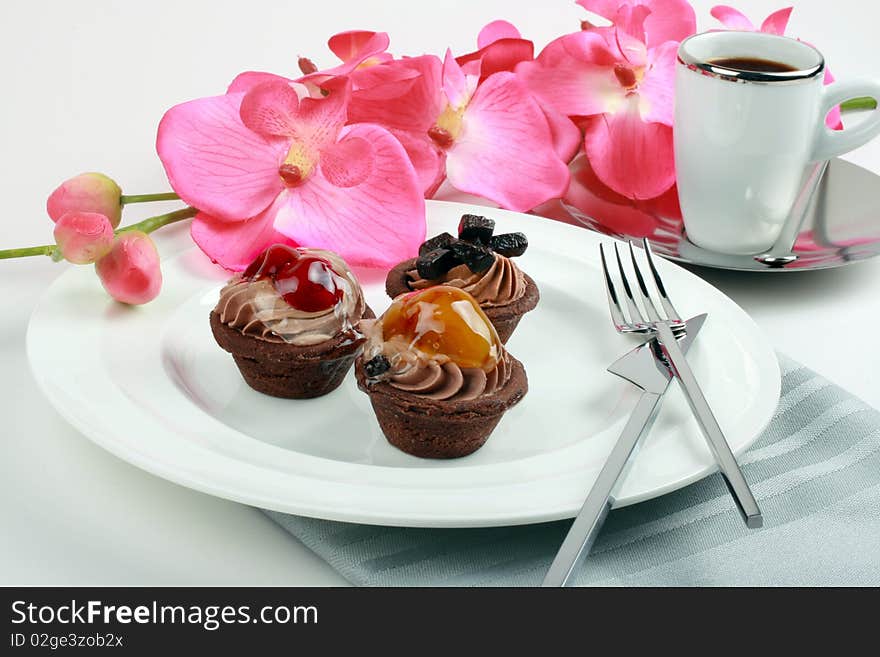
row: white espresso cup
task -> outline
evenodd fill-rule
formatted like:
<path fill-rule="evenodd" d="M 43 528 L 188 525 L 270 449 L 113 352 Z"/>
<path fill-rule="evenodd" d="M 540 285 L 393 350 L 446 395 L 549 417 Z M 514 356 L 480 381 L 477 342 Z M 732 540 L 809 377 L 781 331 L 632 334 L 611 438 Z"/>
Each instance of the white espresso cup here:
<path fill-rule="evenodd" d="M 806 166 L 812 162 L 828 160 L 860 146 L 880 133 L 880 111 L 876 111 L 854 127 L 835 132 L 826 127 L 825 118 L 833 107 L 850 98 L 866 96 L 880 99 L 880 81 L 846 81 L 824 86 L 825 61 L 818 49 L 794 39 L 762 33 L 735 31 L 712 31 L 693 36 L 680 43 L 676 75 L 674 143 L 678 190 L 687 236 L 695 245 L 717 252 L 733 254 L 758 254 L 771 248 L 777 240 L 799 192 Z M 754 60 L 781 64 L 789 70 L 757 71 Z M 748 67 L 729 60 L 753 59 Z"/>

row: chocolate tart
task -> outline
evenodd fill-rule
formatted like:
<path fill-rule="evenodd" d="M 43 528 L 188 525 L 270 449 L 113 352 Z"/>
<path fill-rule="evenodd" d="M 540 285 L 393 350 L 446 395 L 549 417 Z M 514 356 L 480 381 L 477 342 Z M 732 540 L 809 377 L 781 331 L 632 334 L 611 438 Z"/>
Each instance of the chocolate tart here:
<path fill-rule="evenodd" d="M 399 390 L 384 382 L 371 383 L 365 374 L 363 359 L 358 359 L 355 364 L 355 373 L 359 388 L 368 394 L 381 429 L 389 442 L 406 453 L 419 457 L 448 459 L 466 456 L 483 446 L 505 412 L 521 400 L 528 391 L 527 376 L 522 363 L 508 354 L 512 374 L 505 385 L 491 394 L 468 400 L 435 400 Z"/>
<path fill-rule="evenodd" d="M 362 289 L 346 263 L 338 254 L 325 250 L 274 244 L 261 253 L 241 274 L 235 276 L 221 289 L 218 302 L 209 317 L 212 333 L 219 346 L 231 354 L 247 384 L 261 393 L 288 399 L 308 399 L 326 394 L 339 387 L 366 340 L 357 327 L 360 319 L 375 317 L 364 301 Z"/>
<path fill-rule="evenodd" d="M 485 443 L 505 412 L 523 398 L 529 389 L 524 365 L 505 350 L 495 329 L 472 295 L 459 287 L 436 285 L 396 298 L 379 320 L 361 322 L 360 327 L 366 338 L 363 353 L 355 362 L 355 375 L 359 388 L 368 395 L 380 426 L 389 443 L 409 454 L 425 458 L 457 458 L 473 453 Z"/>
<path fill-rule="evenodd" d="M 506 305 L 494 306 L 480 306 L 495 328 L 502 343 L 506 343 L 513 333 L 524 314 L 534 309 L 540 300 L 539 288 L 531 277 L 523 273 L 526 286 L 524 295 L 518 299 Z M 386 293 L 393 299 L 402 294 L 411 292 L 413 288 L 409 287 L 407 272 L 414 270 L 416 266 L 416 257 L 400 263 L 390 270 L 386 279 Z"/>
<path fill-rule="evenodd" d="M 334 391 L 342 382 L 362 348 L 363 338 L 352 333 L 343 334 L 323 343 L 307 346 L 298 346 L 279 341 L 270 341 L 247 335 L 222 323 L 218 312 L 212 311 L 210 315 L 211 328 L 216 341 L 223 349 L 232 354 L 242 376 L 248 385 L 259 392 L 277 397 L 289 399 L 305 399 L 318 397 Z M 376 317 L 368 305 L 364 312 L 363 318 Z"/>

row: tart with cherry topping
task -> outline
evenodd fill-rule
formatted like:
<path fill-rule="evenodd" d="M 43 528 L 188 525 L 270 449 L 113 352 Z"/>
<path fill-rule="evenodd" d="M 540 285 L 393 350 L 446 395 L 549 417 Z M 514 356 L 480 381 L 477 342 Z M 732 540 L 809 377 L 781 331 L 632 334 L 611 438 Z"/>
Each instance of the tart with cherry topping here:
<path fill-rule="evenodd" d="M 222 348 L 231 353 L 245 381 L 255 390 L 276 397 L 299 399 L 316 397 L 329 393 L 340 385 L 362 347 L 365 339 L 356 326 L 363 317 L 375 317 L 365 303 L 360 285 L 343 260 L 333 252 L 315 249 L 297 248 L 276 244 L 266 250 L 241 274 L 230 280 L 220 293 L 220 299 L 209 317 L 214 337 Z"/>
<path fill-rule="evenodd" d="M 484 444 L 506 411 L 521 400 L 528 390 L 527 378 L 522 364 L 507 352 L 494 327 L 473 297 L 459 287 L 435 286 L 398 296 L 381 318 L 360 322 L 366 341 L 363 352 L 356 362 L 355 371 L 359 387 L 368 394 L 381 429 L 389 442 L 408 454 L 429 458 L 453 458 L 471 454 Z"/>
<path fill-rule="evenodd" d="M 494 234 L 495 222 L 491 219 L 476 215 L 463 215 L 458 227 L 458 238 L 446 232 L 436 236 L 421 245 L 418 257 L 400 263 L 389 272 L 386 279 L 386 292 L 392 299 L 411 291 L 423 289 L 436 285 L 447 285 L 463 289 L 473 296 L 496 329 L 502 342 L 506 343 L 519 323 L 523 315 L 536 307 L 540 297 L 539 290 L 533 279 L 524 273 L 512 259 L 524 254 L 529 242 L 523 233 Z"/>

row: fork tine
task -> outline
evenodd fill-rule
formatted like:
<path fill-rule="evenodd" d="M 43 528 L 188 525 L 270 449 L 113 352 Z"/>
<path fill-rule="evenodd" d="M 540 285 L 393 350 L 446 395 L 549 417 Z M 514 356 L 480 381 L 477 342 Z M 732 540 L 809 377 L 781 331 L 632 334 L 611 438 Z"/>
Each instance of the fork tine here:
<path fill-rule="evenodd" d="M 609 307 L 611 316 L 616 329 L 618 330 L 628 324 L 620 305 L 619 301 L 607 263 L 604 249 L 604 245 L 600 243 L 600 255 L 605 281 Z"/>
<path fill-rule="evenodd" d="M 632 241 L 628 245 L 633 268 L 637 281 L 637 287 L 641 297 L 646 313 L 651 321 L 662 321 L 659 312 L 651 297 L 637 261 Z"/>
<path fill-rule="evenodd" d="M 649 239 L 643 238 L 643 246 L 654 281 L 660 296 L 660 301 L 669 319 L 675 321 L 682 321 L 680 316 L 673 305 L 667 293 L 664 285 L 655 265 Z"/>
<path fill-rule="evenodd" d="M 632 321 L 632 323 L 645 324 L 645 319 L 641 311 L 636 304 L 626 273 L 623 266 L 617 243 L 615 243 L 614 247 L 617 263 L 626 297 L 626 304 L 629 310 Z"/>

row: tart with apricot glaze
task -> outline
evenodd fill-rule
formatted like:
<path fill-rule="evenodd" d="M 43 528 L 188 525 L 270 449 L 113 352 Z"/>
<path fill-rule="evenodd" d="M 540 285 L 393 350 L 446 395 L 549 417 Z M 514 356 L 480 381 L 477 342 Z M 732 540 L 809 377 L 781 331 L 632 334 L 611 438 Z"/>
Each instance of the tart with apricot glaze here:
<path fill-rule="evenodd" d="M 355 371 L 359 387 L 368 394 L 382 431 L 391 444 L 411 455 L 430 458 L 453 458 L 471 454 L 485 443 L 506 411 L 521 400 L 529 389 L 523 365 L 506 351 L 494 327 L 473 297 L 458 287 L 434 286 L 399 296 L 379 320 L 362 320 L 360 325 L 366 339 L 363 353 L 356 362 Z"/>

